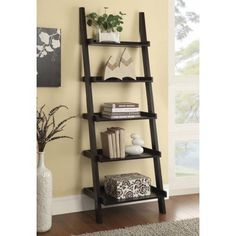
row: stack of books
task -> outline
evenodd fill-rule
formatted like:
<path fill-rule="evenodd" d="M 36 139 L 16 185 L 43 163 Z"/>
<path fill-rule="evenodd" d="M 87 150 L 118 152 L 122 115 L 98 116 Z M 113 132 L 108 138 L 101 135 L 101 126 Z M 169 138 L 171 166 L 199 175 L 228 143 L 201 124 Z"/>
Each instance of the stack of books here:
<path fill-rule="evenodd" d="M 125 138 L 124 129 L 119 127 L 110 127 L 112 128 L 107 128 L 107 131 L 103 132 L 101 132 L 101 139 L 103 154 L 105 156 L 112 159 L 117 158 L 125 158 Z"/>
<path fill-rule="evenodd" d="M 103 109 L 102 112 L 102 116 L 106 118 L 114 119 L 129 118 L 136 118 L 140 117 L 140 110 L 139 105 L 138 103 L 126 102 L 116 102 L 112 103 L 104 103 Z"/>

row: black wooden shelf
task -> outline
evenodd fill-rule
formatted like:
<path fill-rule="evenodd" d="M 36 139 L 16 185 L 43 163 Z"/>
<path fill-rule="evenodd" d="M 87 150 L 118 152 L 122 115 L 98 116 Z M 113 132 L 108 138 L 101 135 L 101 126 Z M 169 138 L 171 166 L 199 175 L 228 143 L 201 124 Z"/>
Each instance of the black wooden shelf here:
<path fill-rule="evenodd" d="M 140 115 L 140 117 L 130 118 L 115 118 L 117 119 L 106 118 L 102 116 L 102 113 L 94 113 L 93 117 L 93 121 L 99 122 L 108 121 L 114 121 L 131 120 L 139 120 L 152 119 L 156 119 L 157 117 L 158 116 L 154 113 L 142 112 L 141 110 Z M 83 119 L 88 119 L 88 113 L 83 113 L 82 116 Z"/>
<path fill-rule="evenodd" d="M 120 43 L 110 42 L 99 42 L 93 39 L 87 39 L 87 43 L 88 45 L 97 46 L 102 46 L 119 47 L 137 47 L 148 46 L 146 47 L 150 46 L 150 42 L 148 41 L 141 42 L 127 41 L 121 41 Z"/>
<path fill-rule="evenodd" d="M 102 149 L 97 149 L 97 152 L 96 161 L 101 162 L 111 162 L 122 161 L 131 160 L 144 159 L 156 157 L 161 157 L 161 152 L 159 151 L 154 150 L 147 148 L 144 147 L 144 151 L 142 154 L 138 155 L 126 155 L 126 157 L 124 158 L 117 158 L 111 159 L 103 155 Z M 92 154 L 91 150 L 84 150 L 82 153 L 85 157 L 92 158 L 93 155 Z"/>
<path fill-rule="evenodd" d="M 149 82 L 153 82 L 153 78 L 151 77 L 136 77 L 136 80 L 133 79 L 129 77 L 123 77 L 122 80 L 118 78 L 112 77 L 106 80 L 101 76 L 92 76 L 89 78 L 89 82 L 107 83 L 113 82 L 118 83 L 132 83 Z M 82 81 L 85 82 L 86 80 L 86 78 L 84 77 L 82 77 Z"/>
<path fill-rule="evenodd" d="M 165 198 L 167 195 L 166 191 L 162 190 L 158 190 L 156 187 L 152 186 L 151 187 L 151 194 L 147 196 L 138 197 L 125 199 L 121 199 L 119 200 L 106 194 L 105 191 L 104 186 L 100 186 L 100 194 L 99 198 L 101 202 L 101 204 L 106 205 L 111 205 L 125 203 L 131 202 L 148 200 L 152 199 L 156 199 L 160 197 L 161 197 Z M 94 199 L 94 196 L 93 187 L 86 187 L 88 188 L 83 188 L 83 192 L 90 197 Z"/>
<path fill-rule="evenodd" d="M 83 189 L 84 193 L 94 199 L 95 203 L 95 215 L 97 223 L 102 223 L 103 221 L 101 204 L 106 205 L 110 205 L 122 203 L 140 201 L 152 199 L 158 199 L 157 203 L 159 207 L 159 211 L 162 215 L 166 213 L 165 201 L 166 193 L 163 188 L 160 159 L 161 155 L 159 149 L 156 122 L 157 116 L 154 107 L 154 100 L 152 86 L 153 79 L 151 75 L 148 48 L 151 45 L 147 38 L 144 12 L 139 12 L 139 28 L 140 38 L 138 42 L 130 41 L 121 41 L 120 43 L 108 42 L 99 42 L 87 37 L 87 29 L 85 8 L 80 7 L 79 11 L 80 31 L 80 43 L 82 48 L 83 60 L 84 77 L 80 78 L 85 82 L 87 113 L 82 114 L 82 117 L 88 121 L 89 129 L 89 133 L 90 149 L 82 152 L 84 156 L 90 159 L 92 171 L 93 187 L 87 187 Z M 147 158 L 152 158 L 154 167 L 156 187 L 151 186 L 151 193 L 149 196 L 119 200 L 107 195 L 104 190 L 104 186 L 101 186 L 99 172 L 99 162 L 109 162 L 145 159 Z M 104 156 L 102 150 L 97 148 L 95 122 L 118 121 L 127 121 L 131 120 L 148 120 L 149 122 L 151 142 L 152 143 L 151 148 L 144 148 L 144 153 L 137 155 L 128 155 L 124 158 L 110 159 Z M 113 119 L 103 117 L 101 113 L 94 113 L 93 92 L 93 83 L 138 83 L 142 82 L 145 87 L 148 112 L 140 112 L 140 117 L 132 118 L 121 118 Z M 92 48 L 89 46 L 112 47 L 128 47 L 141 49 L 143 65 L 143 75 L 136 77 L 136 80 L 129 77 L 125 77 L 121 80 L 113 77 L 106 80 L 101 76 L 91 76 L 90 57 L 89 50 Z M 102 51 L 106 54 L 106 48 Z M 99 63 L 99 58 L 97 58 L 97 62 Z"/>

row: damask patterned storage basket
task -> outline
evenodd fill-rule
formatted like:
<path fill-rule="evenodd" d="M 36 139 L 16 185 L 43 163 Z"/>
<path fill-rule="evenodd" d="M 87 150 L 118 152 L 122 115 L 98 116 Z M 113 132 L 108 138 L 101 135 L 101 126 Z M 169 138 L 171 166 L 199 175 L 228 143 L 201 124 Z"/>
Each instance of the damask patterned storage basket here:
<path fill-rule="evenodd" d="M 109 175 L 105 176 L 105 180 L 104 185 L 106 194 L 107 194 L 118 199 L 123 199 L 132 198 L 150 195 L 151 191 L 150 184 L 151 186 L 151 181 L 150 177 L 145 176 L 138 173 L 129 173 L 127 174 L 113 175 Z"/>

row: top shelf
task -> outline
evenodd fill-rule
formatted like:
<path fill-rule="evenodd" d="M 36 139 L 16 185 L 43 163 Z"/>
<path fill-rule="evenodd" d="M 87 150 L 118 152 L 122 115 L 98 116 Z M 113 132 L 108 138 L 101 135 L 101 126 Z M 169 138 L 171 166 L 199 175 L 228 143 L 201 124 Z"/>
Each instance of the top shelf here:
<path fill-rule="evenodd" d="M 97 46 L 102 46 L 119 47 L 139 47 L 146 46 L 146 47 L 150 46 L 150 42 L 149 41 L 143 42 L 124 41 L 119 42 L 121 43 L 109 42 L 99 42 L 93 39 L 87 39 L 87 41 L 88 45 Z"/>

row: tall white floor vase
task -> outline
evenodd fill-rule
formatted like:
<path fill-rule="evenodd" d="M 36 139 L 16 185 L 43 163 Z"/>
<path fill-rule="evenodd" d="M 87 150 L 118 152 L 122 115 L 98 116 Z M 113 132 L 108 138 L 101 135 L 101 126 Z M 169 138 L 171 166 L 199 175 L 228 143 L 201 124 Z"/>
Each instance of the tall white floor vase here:
<path fill-rule="evenodd" d="M 38 155 L 37 177 L 37 232 L 44 232 L 49 231 L 52 225 L 52 175 L 50 170 L 45 167 L 44 160 L 44 152 L 39 152 Z"/>

